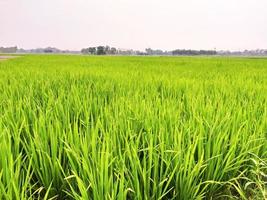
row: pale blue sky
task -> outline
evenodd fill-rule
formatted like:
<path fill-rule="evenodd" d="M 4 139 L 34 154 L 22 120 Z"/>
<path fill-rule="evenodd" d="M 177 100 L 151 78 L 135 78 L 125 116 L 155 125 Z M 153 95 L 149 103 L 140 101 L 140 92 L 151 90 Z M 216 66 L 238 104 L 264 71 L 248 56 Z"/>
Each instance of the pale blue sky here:
<path fill-rule="evenodd" d="M 195 49 L 226 49 L 237 50 L 263 48 L 267 49 L 267 0 L 160 0 L 42 0 L 0 0 L 0 46 L 8 46 L 17 45 L 24 48 L 31 48 L 52 46 L 64 49 L 70 49 L 79 50 L 84 47 L 104 44 L 124 48 L 143 49 L 148 47 L 169 50 L 178 48 Z"/>

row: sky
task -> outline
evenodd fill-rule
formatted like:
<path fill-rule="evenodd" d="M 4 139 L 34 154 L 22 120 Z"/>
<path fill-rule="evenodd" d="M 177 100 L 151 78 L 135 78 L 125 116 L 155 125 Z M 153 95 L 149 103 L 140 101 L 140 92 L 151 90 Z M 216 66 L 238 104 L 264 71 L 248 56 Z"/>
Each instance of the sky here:
<path fill-rule="evenodd" d="M 0 46 L 16 46 L 26 49 L 51 46 L 62 49 L 79 50 L 85 47 L 102 45 L 106 45 L 129 49 L 143 50 L 146 48 L 169 50 L 178 49 L 207 49 L 228 50 L 263 49 L 267 49 L 267 0 L 0 0 Z"/>

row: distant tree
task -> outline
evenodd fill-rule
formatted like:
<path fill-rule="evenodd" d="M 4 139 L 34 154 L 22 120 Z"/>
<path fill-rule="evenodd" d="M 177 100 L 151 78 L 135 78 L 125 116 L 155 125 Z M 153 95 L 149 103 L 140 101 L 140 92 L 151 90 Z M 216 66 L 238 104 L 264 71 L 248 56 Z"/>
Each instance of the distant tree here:
<path fill-rule="evenodd" d="M 110 47 L 108 46 L 106 46 L 104 52 L 105 50 L 105 54 L 110 54 Z"/>
<path fill-rule="evenodd" d="M 117 53 L 117 49 L 114 47 L 111 48 L 109 53 L 113 55 Z"/>
<path fill-rule="evenodd" d="M 103 46 L 98 46 L 96 52 L 97 55 L 105 55 L 106 54 L 105 49 L 105 47 Z"/>
<path fill-rule="evenodd" d="M 85 48 L 80 51 L 84 54 L 96 54 L 96 47 L 88 47 L 90 48 Z"/>
<path fill-rule="evenodd" d="M 90 54 L 96 54 L 96 47 L 89 47 L 88 50 Z"/>
<path fill-rule="evenodd" d="M 152 55 L 153 54 L 153 50 L 150 48 L 146 48 L 145 50 L 147 54 L 148 55 Z"/>
<path fill-rule="evenodd" d="M 53 53 L 53 50 L 51 49 L 44 49 L 44 53 Z"/>
<path fill-rule="evenodd" d="M 172 54 L 175 55 L 213 55 L 217 54 L 217 52 L 213 50 L 199 50 L 201 51 L 193 50 L 184 50 L 184 49 L 182 50 L 179 49 L 172 51 Z"/>
<path fill-rule="evenodd" d="M 90 53 L 89 52 L 89 49 L 87 48 L 83 48 L 81 51 L 81 53 L 86 54 Z"/>
<path fill-rule="evenodd" d="M 162 50 L 158 49 L 154 50 L 150 48 L 146 48 L 148 49 L 145 49 L 147 55 L 163 55 L 168 54 Z"/>

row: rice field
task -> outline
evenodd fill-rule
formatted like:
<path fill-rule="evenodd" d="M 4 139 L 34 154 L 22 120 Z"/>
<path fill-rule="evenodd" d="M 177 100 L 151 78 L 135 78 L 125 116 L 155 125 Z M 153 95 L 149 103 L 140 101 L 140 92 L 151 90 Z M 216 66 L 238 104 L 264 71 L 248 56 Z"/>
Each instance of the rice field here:
<path fill-rule="evenodd" d="M 131 57 L 40 55 L 26 55 L 14 59 L 0 61 L 0 199 L 16 200 L 25 199 L 90 199 L 99 200 L 110 199 L 127 200 L 174 199 L 180 200 L 221 199 L 267 199 L 267 59 L 259 58 L 182 57 Z"/>

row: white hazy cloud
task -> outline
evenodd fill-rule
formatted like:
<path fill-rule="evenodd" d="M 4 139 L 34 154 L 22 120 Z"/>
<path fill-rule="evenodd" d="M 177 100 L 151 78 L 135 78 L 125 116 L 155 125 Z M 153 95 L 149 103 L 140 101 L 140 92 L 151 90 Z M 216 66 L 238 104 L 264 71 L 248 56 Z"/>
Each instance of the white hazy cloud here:
<path fill-rule="evenodd" d="M 267 0 L 148 0 L 0 0 L 0 46 L 6 46 L 17 45 L 24 48 L 31 48 L 53 46 L 64 49 L 79 49 L 84 47 L 105 44 L 113 46 L 125 48 L 142 49 L 149 47 L 170 50 L 177 48 L 206 49 L 229 49 L 234 50 L 262 48 L 267 48 Z"/>

